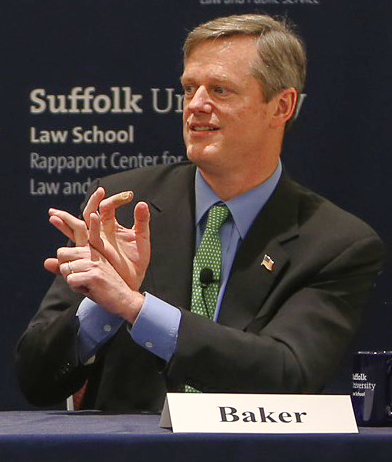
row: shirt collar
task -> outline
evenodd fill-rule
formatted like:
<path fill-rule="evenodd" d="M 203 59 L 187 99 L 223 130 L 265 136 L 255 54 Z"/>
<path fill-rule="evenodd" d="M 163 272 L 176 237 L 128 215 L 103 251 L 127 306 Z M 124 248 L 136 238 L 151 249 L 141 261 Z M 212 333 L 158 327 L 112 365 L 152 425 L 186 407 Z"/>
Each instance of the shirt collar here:
<path fill-rule="evenodd" d="M 225 202 L 220 199 L 205 181 L 198 168 L 196 171 L 195 185 L 196 203 L 196 227 L 200 222 L 206 213 L 212 205 L 223 201 L 229 209 L 232 217 L 242 239 L 244 238 L 253 221 L 268 200 L 275 188 L 280 178 L 282 171 L 282 167 L 280 159 L 274 172 L 269 178 L 259 185 L 246 192 L 235 197 Z"/>

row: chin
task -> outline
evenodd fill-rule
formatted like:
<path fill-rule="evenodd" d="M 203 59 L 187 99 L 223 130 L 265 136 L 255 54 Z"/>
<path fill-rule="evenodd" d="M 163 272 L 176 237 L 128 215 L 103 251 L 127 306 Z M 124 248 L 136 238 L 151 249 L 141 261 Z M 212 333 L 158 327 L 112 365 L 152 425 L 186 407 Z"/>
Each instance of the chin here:
<path fill-rule="evenodd" d="M 204 146 L 187 145 L 187 156 L 190 161 L 196 164 L 199 162 L 208 162 L 213 161 L 217 157 L 218 153 L 218 149 L 214 146 L 208 145 Z"/>

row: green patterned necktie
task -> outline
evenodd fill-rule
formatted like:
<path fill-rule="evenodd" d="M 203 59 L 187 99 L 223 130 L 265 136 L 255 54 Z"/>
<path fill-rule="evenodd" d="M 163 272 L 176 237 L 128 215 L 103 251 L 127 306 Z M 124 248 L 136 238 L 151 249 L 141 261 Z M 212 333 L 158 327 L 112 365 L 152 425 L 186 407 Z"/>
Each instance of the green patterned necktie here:
<path fill-rule="evenodd" d="M 192 295 L 191 306 L 191 311 L 197 314 L 203 315 L 212 319 L 214 315 L 218 293 L 221 268 L 221 242 L 219 232 L 222 225 L 227 219 L 229 214 L 228 208 L 223 204 L 219 204 L 211 207 L 208 213 L 207 221 L 201 242 L 194 258 L 193 265 Z M 201 271 L 205 268 L 212 270 L 213 277 L 211 278 L 212 282 L 207 285 L 207 287 L 202 288 L 200 280 Z"/>
<path fill-rule="evenodd" d="M 222 204 L 218 204 L 211 207 L 208 213 L 207 221 L 204 233 L 200 244 L 193 261 L 192 295 L 191 304 L 191 312 L 208 317 L 213 320 L 215 311 L 219 287 L 219 283 L 221 270 L 221 242 L 219 232 L 222 225 L 227 219 L 229 215 L 229 211 L 226 205 Z M 206 268 L 212 270 L 212 281 L 203 288 L 200 279 L 201 271 Z M 185 385 L 185 392 L 196 392 L 198 391 L 187 385 Z"/>

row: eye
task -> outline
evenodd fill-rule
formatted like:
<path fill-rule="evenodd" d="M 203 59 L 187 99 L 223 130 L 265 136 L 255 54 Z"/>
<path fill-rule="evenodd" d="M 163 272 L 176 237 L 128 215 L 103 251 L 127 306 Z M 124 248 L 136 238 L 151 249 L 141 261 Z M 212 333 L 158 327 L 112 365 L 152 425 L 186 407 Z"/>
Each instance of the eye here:
<path fill-rule="evenodd" d="M 187 97 L 190 96 L 192 96 L 194 92 L 195 91 L 193 86 L 189 84 L 183 84 L 182 86 L 184 95 Z"/>
<path fill-rule="evenodd" d="M 221 85 L 215 85 L 217 86 L 213 86 L 211 89 L 213 93 L 219 96 L 225 96 L 229 94 L 229 89 Z"/>
<path fill-rule="evenodd" d="M 216 86 L 214 89 L 215 93 L 223 94 L 225 91 L 225 89 L 221 86 Z"/>

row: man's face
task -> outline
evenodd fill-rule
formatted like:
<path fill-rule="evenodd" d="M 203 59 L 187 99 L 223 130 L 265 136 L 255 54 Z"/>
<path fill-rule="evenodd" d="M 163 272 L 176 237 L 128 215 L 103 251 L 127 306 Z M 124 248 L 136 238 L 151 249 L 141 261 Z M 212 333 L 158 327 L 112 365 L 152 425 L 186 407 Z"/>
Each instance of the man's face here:
<path fill-rule="evenodd" d="M 265 103 L 259 82 L 251 73 L 251 67 L 256 55 L 256 43 L 254 37 L 242 36 L 207 41 L 197 46 L 187 59 L 181 81 L 184 92 L 183 123 L 183 132 L 188 158 L 206 172 L 214 173 L 219 171 L 223 174 L 250 167 L 257 158 L 257 165 L 262 157 L 271 115 L 269 104 Z"/>

